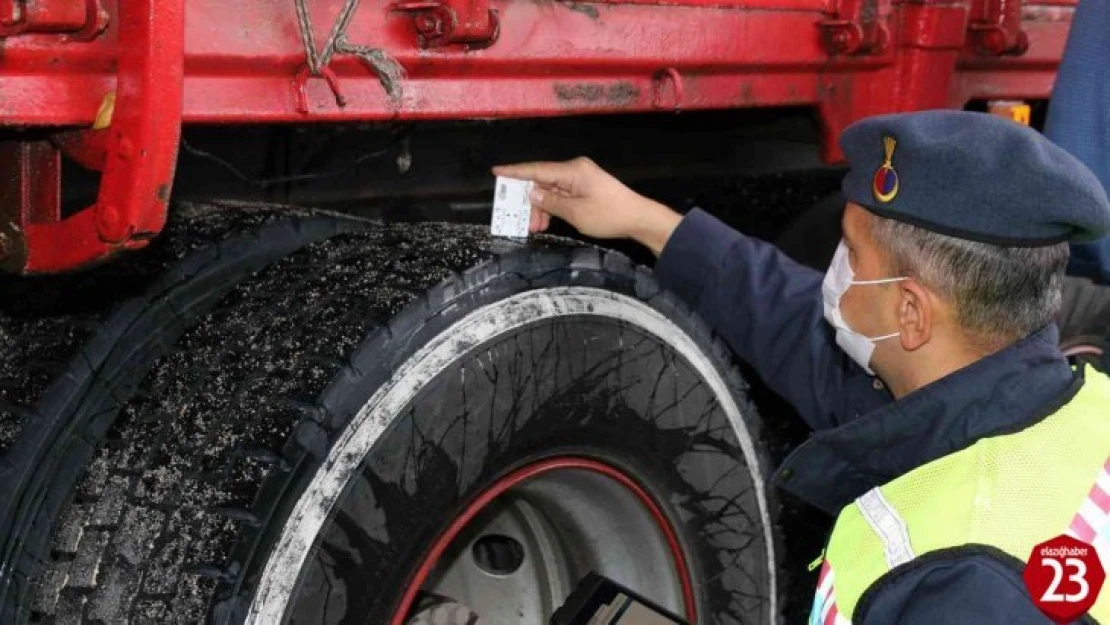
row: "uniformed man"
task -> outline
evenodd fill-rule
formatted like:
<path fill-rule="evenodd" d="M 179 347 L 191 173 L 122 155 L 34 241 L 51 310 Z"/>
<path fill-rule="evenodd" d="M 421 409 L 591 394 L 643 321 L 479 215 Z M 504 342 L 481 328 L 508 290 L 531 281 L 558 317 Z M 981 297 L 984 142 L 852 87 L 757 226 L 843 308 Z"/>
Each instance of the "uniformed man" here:
<path fill-rule="evenodd" d="M 1108 566 L 1106 472 L 1110 450 L 1110 379 L 1091 369 L 1074 370 L 1058 350 L 1054 323 L 1070 242 L 1090 241 L 1110 231 L 1110 206 L 1098 179 L 1076 159 L 1029 128 L 985 114 L 935 111 L 868 118 L 846 129 L 840 142 L 851 167 L 841 184 L 847 198 L 841 245 L 825 275 L 794 263 L 770 245 L 741 234 L 696 208 L 685 216 L 637 194 L 587 160 L 499 167 L 496 174 L 535 181 L 533 230 L 545 230 L 553 214 L 592 238 L 633 238 L 657 254 L 656 278 L 697 310 L 769 386 L 791 402 L 816 433 L 792 453 L 775 474 L 776 484 L 838 518 L 828 543 L 810 623 L 991 624 L 1046 623 L 1023 585 L 1021 571 L 1033 545 L 1066 532 L 1095 544 Z M 1090 614 L 1110 623 L 1110 591 L 1104 591 Z"/>

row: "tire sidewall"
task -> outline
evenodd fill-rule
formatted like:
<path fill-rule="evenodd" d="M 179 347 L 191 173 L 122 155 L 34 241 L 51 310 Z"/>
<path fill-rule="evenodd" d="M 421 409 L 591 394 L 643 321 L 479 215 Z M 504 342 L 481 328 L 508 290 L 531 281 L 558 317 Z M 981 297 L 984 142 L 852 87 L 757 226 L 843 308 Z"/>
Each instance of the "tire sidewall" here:
<path fill-rule="evenodd" d="M 693 313 L 670 294 L 660 289 L 646 269 L 633 267 L 627 259 L 617 254 L 604 254 L 592 248 L 564 249 L 526 250 L 499 257 L 440 285 L 397 315 L 386 328 L 374 332 L 353 353 L 348 364 L 319 399 L 320 415 L 317 420 L 304 419 L 284 451 L 294 469 L 266 480 L 259 498 L 269 520 L 233 552 L 233 568 L 242 572 L 234 582 L 219 589 L 214 606 L 216 622 L 245 620 L 268 560 L 279 540 L 289 517 L 323 463 L 337 437 L 383 385 L 387 384 L 401 366 L 437 337 L 475 311 L 526 292 L 564 287 L 590 287 L 637 300 L 666 318 L 693 341 L 712 364 L 737 407 L 747 433 L 756 444 L 743 460 L 759 477 L 765 514 L 775 509 L 766 480 L 770 474 L 768 460 L 759 448 L 759 420 L 747 397 L 747 389 L 725 348 Z M 501 457 L 498 473 L 484 476 L 452 502 L 450 509 L 456 512 L 495 478 L 539 457 Z M 609 458 L 605 460 L 636 475 L 666 482 L 667 476 L 635 458 Z M 388 444 L 401 419 L 395 415 L 373 444 L 371 454 Z M 700 607 L 711 606 L 703 580 L 695 579 Z M 686 553 L 694 554 L 691 535 L 680 528 L 678 534 Z M 674 520 L 679 514 L 655 492 L 656 498 Z M 773 540 L 763 548 L 777 554 Z M 769 573 L 770 593 L 774 590 L 773 570 Z M 390 593 L 390 603 L 396 602 L 399 590 Z M 583 453 L 588 446 L 575 446 L 574 453 Z M 559 448 L 550 448 L 540 455 L 558 453 Z M 418 563 L 409 562 L 407 575 Z M 642 484 L 650 491 L 658 491 L 650 484 Z M 386 516 L 401 512 L 387 509 Z"/>

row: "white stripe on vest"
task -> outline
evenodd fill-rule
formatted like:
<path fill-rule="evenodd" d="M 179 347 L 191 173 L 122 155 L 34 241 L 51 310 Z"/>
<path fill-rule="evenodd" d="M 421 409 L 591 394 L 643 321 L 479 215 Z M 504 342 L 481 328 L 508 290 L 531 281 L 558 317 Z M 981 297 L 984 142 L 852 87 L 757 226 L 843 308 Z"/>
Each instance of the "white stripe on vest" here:
<path fill-rule="evenodd" d="M 906 524 L 902 517 L 885 498 L 879 488 L 874 488 L 857 499 L 855 503 L 864 518 L 883 543 L 889 569 L 910 561 L 915 557 L 910 541 Z"/>

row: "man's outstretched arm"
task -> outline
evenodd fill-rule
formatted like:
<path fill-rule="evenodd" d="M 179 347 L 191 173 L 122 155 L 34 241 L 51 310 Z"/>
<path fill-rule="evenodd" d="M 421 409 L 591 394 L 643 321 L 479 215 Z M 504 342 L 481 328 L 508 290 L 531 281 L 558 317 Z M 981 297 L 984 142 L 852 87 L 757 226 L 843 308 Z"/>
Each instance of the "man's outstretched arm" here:
<path fill-rule="evenodd" d="M 763 380 L 792 404 L 814 429 L 827 428 L 851 416 L 849 410 L 862 412 L 888 400 L 871 389 L 868 377 L 836 347 L 833 336 L 823 319 L 820 289 L 822 274 L 795 263 L 771 245 L 743 235 L 698 209 L 685 216 L 634 192 L 585 158 L 567 162 L 525 164 L 494 168 L 497 175 L 534 181 L 532 231 L 546 230 L 551 216 L 562 218 L 586 236 L 602 239 L 630 238 L 642 244 L 659 257 L 655 270 L 660 283 L 683 299 L 713 327 L 742 359 L 752 365 Z"/>

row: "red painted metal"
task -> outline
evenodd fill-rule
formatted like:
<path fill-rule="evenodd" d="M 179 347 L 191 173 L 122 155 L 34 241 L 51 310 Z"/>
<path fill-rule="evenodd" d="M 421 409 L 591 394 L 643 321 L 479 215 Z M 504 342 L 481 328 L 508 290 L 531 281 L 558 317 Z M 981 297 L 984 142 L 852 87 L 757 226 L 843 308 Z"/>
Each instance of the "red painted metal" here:
<path fill-rule="evenodd" d="M 306 115 L 310 113 L 307 91 L 309 81 L 312 77 L 310 68 L 304 64 L 297 73 L 294 79 L 294 94 L 296 109 L 299 113 Z M 333 70 L 329 67 L 322 67 L 319 75 L 325 80 L 335 99 L 336 105 L 342 108 L 346 106 L 347 101 L 343 95 L 339 81 Z"/>
<path fill-rule="evenodd" d="M 592 459 L 579 457 L 557 457 L 527 465 L 499 479 L 466 506 L 439 535 L 427 552 L 413 576 L 394 613 L 389 625 L 403 625 L 417 595 L 439 559 L 457 536 L 478 513 L 498 497 L 513 487 L 537 476 L 557 470 L 586 470 L 605 476 L 617 482 L 634 494 L 652 516 L 668 544 L 681 583 L 686 617 L 690 623 L 697 623 L 696 602 L 692 583 L 684 552 L 669 520 L 654 499 L 644 489 L 625 473 L 609 465 Z"/>
<path fill-rule="evenodd" d="M 187 0 L 188 29 L 182 24 L 186 0 L 0 0 L 0 29 L 10 7 L 56 7 L 57 24 L 77 25 L 77 13 L 61 5 L 85 7 L 87 27 L 90 7 L 107 10 L 111 26 L 93 41 L 73 43 L 74 34 L 34 34 L 29 30 L 5 39 L 0 69 L 0 126 L 89 127 L 106 94 L 122 85 L 107 146 L 104 186 L 96 208 L 101 235 L 86 252 L 51 261 L 49 252 L 25 272 L 72 268 L 75 258 L 95 259 L 121 247 L 134 247 L 158 231 L 165 211 L 156 189 L 169 189 L 180 123 L 242 124 L 535 117 L 577 114 L 792 106 L 813 107 L 823 124 L 826 160 L 840 160 L 837 139 L 845 126 L 864 116 L 892 111 L 961 107 L 971 100 L 1047 99 L 1070 24 L 1075 0 L 653 0 L 524 2 L 516 0 L 420 0 L 361 2 L 346 33 L 350 44 L 371 47 L 406 70 L 391 95 L 365 60 L 350 54 L 335 55 L 317 78 L 301 71 L 307 63 L 293 2 L 238 0 L 231 11 L 226 0 Z M 329 31 L 346 0 L 306 0 L 318 40 Z"/>
<path fill-rule="evenodd" d="M 904 74 L 905 50 L 950 44 L 959 62 L 975 69 L 977 88 L 965 94 L 970 97 L 1025 97 L 1027 90 L 1044 99 L 1067 35 L 1069 8 L 1045 7 L 1064 14 L 1064 19 L 1043 21 L 1046 11 L 1026 6 L 1025 29 L 1031 49 L 1020 57 L 982 59 L 965 40 L 970 21 L 968 4 L 896 3 L 890 7 L 891 43 L 881 55 L 829 55 L 817 25 L 833 13 L 826 2 L 777 0 L 794 10 L 753 10 L 746 4 L 692 1 L 665 7 L 633 3 L 529 3 L 493 0 L 502 21 L 499 40 L 487 50 L 468 51 L 461 45 L 422 51 L 416 43 L 410 17 L 364 2 L 351 25 L 350 40 L 378 47 L 405 66 L 404 97 L 392 102 L 365 63 L 351 56 L 335 56 L 330 65 L 341 82 L 348 105 L 340 108 L 325 81 L 308 81 L 309 121 L 347 121 L 539 116 L 597 112 L 650 111 L 659 73 L 669 67 L 681 74 L 685 89 L 683 109 L 821 104 L 829 77 L 844 76 L 856 87 L 882 94 L 866 112 L 887 109 L 902 99 L 902 83 L 889 80 L 893 74 Z M 305 62 L 292 4 L 260 0 L 240 0 L 232 17 L 223 0 L 189 0 L 190 27 L 186 34 L 184 123 L 305 122 L 288 85 Z M 0 99 L 0 123 L 51 126 L 89 124 L 111 84 L 116 46 L 112 34 L 85 46 L 58 46 L 51 37 L 19 37 L 8 40 L 0 67 L 0 87 L 13 97 Z M 310 4 L 318 32 L 324 33 L 341 6 L 340 0 L 320 0 Z M 1016 83 L 1034 85 L 1021 94 L 1005 94 Z M 844 111 L 841 117 L 854 118 L 862 111 Z M 928 73 L 960 68 L 928 67 Z"/>
<path fill-rule="evenodd" d="M 107 27 L 108 13 L 102 6 L 100 0 L 0 0 L 0 37 L 8 37 L 25 33 L 70 33 L 73 40 L 87 40 L 102 32 Z"/>
<path fill-rule="evenodd" d="M 475 50 L 489 47 L 496 41 L 500 31 L 498 13 L 490 8 L 487 0 L 406 0 L 393 4 L 391 10 L 413 14 L 413 22 L 417 35 L 417 41 L 421 48 L 441 47 L 453 44 L 464 44 L 467 49 Z"/>
<path fill-rule="evenodd" d="M 84 168 L 103 173 L 108 157 L 108 133 L 102 131 L 82 130 L 58 132 L 52 135 L 51 141 L 62 153 Z"/>
<path fill-rule="evenodd" d="M 997 56 L 1005 54 L 1021 55 L 1029 48 L 1028 36 L 1022 29 L 1022 3 L 1011 0 L 975 0 L 972 9 L 971 34 L 974 47 L 980 54 Z"/>
<path fill-rule="evenodd" d="M 838 0 L 834 16 L 821 21 L 817 24 L 822 31 L 826 48 L 832 55 L 881 54 L 890 43 L 890 33 L 888 23 L 891 11 L 891 0 Z"/>
<path fill-rule="evenodd" d="M 11 226 L 14 252 L 4 261 L 7 267 L 23 273 L 41 273 L 65 270 L 102 259 L 119 250 L 141 248 L 163 228 L 173 178 L 181 126 L 184 50 L 184 0 L 127 0 L 119 6 L 116 38 L 119 50 L 112 63 L 117 67 L 115 85 L 104 85 L 117 91 L 112 125 L 99 136 L 63 135 L 57 145 L 38 142 L 25 149 L 12 149 L 14 164 L 4 170 L 18 172 L 21 187 L 17 201 L 0 204 L 0 213 Z M 60 167 L 59 146 L 64 146 L 83 163 L 103 171 L 96 205 L 63 219 L 59 211 Z M 108 89 L 97 90 L 102 100 Z"/>

